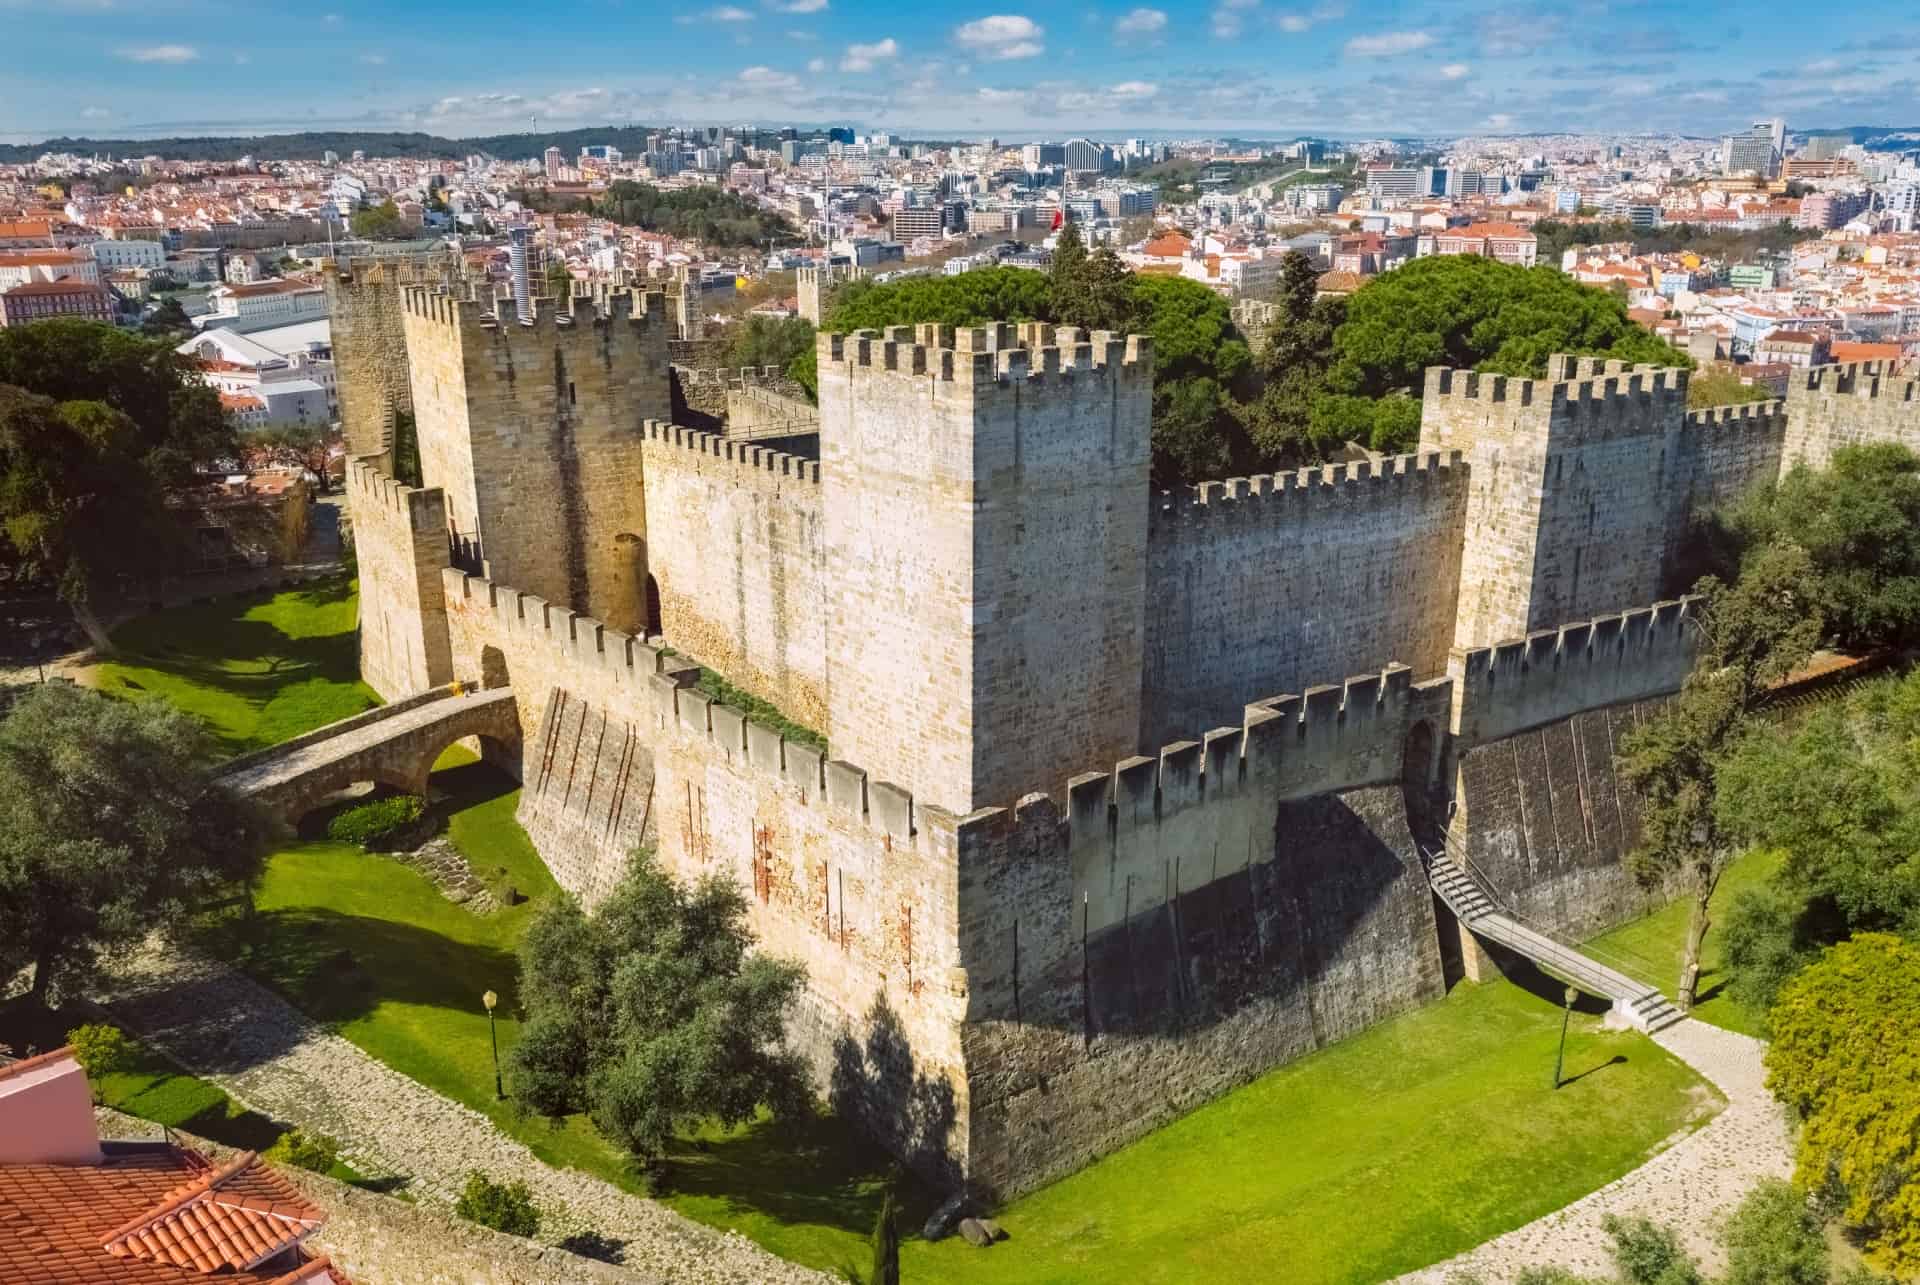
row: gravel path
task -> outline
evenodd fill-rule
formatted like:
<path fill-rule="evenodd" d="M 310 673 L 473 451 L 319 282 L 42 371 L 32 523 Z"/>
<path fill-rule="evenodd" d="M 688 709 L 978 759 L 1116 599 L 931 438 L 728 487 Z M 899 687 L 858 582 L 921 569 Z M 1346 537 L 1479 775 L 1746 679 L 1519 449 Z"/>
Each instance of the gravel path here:
<path fill-rule="evenodd" d="M 270 991 L 225 965 L 153 947 L 129 962 L 118 975 L 106 1003 L 123 1024 L 192 1072 L 216 1084 L 242 1104 L 279 1120 L 311 1127 L 339 1139 L 345 1159 L 368 1177 L 406 1176 L 406 1192 L 423 1203 L 451 1206 L 469 1170 L 480 1169 L 497 1180 L 524 1179 L 543 1213 L 541 1240 L 557 1241 L 587 1229 L 623 1242 L 627 1267 L 674 1282 L 816 1282 L 827 1278 L 768 1254 L 742 1235 L 715 1231 L 579 1170 L 550 1167 L 479 1114 L 390 1069 L 343 1038 L 318 1027 Z"/>
<path fill-rule="evenodd" d="M 1763 1177 L 1788 1178 L 1792 1168 L 1792 1137 L 1784 1111 L 1764 1088 L 1764 1042 L 1689 1019 L 1650 1037 L 1717 1087 L 1729 1103 L 1716 1118 L 1620 1179 L 1554 1212 L 1443 1263 L 1397 1278 L 1402 1285 L 1443 1285 L 1454 1272 L 1471 1272 L 1490 1282 L 1504 1282 L 1525 1267 L 1552 1266 L 1607 1275 L 1615 1269 L 1610 1240 L 1599 1226 L 1605 1213 L 1645 1216 L 1675 1229 L 1687 1247 L 1710 1273 L 1724 1265 L 1714 1236 L 1721 1220 Z"/>

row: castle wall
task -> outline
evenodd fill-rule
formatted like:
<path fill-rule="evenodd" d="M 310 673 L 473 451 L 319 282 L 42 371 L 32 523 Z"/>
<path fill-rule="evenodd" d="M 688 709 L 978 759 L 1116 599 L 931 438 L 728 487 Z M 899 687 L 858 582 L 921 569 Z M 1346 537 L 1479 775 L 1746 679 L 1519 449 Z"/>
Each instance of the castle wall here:
<path fill-rule="evenodd" d="M 1920 377 L 1893 375 L 1882 362 L 1865 362 L 1823 367 L 1797 373 L 1789 387 L 1786 403 L 1787 422 L 1782 469 L 1801 463 L 1817 470 L 1826 467 L 1835 448 L 1893 441 L 1920 452 Z"/>
<path fill-rule="evenodd" d="M 821 457 L 831 578 L 828 735 L 835 748 L 954 810 L 1013 800 L 1037 781 L 1057 780 L 1082 763 L 1118 757 L 1138 744 L 1145 545 L 1152 351 L 1146 338 L 1026 327 L 1031 346 L 1017 346 L 1011 325 L 947 334 L 930 325 L 919 330 L 820 336 Z"/>
<path fill-rule="evenodd" d="M 1687 372 L 1594 359 L 1554 356 L 1548 380 L 1515 379 L 1430 368 L 1423 403 L 1421 448 L 1464 451 L 1470 476 L 1455 645 L 1480 646 L 1654 598 L 1662 585 L 1670 513 L 1666 475 L 1684 414 Z"/>
<path fill-rule="evenodd" d="M 1031 796 L 1013 814 L 994 809 L 971 834 L 998 841 L 961 849 L 961 946 L 970 988 L 965 1040 L 975 1181 L 1002 1194 L 1023 1191 L 1071 1171 L 1239 1083 L 1442 992 L 1442 972 L 1432 903 L 1410 829 L 1402 787 L 1411 730 L 1444 722 L 1450 701 L 1448 680 L 1417 686 L 1398 668 L 1247 707 L 1243 723 L 1071 780 L 1064 814 L 1044 795 Z"/>
<path fill-rule="evenodd" d="M 1712 408 L 1685 415 L 1663 488 L 1668 504 L 1665 556 L 1669 561 L 1680 551 L 1695 515 L 1707 509 L 1735 502 L 1761 483 L 1774 481 L 1780 473 L 1788 419 L 1782 402 L 1770 401 Z"/>
<path fill-rule="evenodd" d="M 348 461 L 347 487 L 360 589 L 360 663 L 362 679 L 389 701 L 448 682 L 453 678 L 447 632 L 442 570 L 449 564 L 444 495 L 440 490 L 407 488 L 384 474 L 378 457 Z"/>
<path fill-rule="evenodd" d="M 472 533 L 492 574 L 555 600 L 580 605 L 629 630 L 643 625 L 645 569 L 639 544 L 619 537 L 646 535 L 640 449 L 642 420 L 665 413 L 669 403 L 664 300 L 617 294 L 573 299 L 571 313 L 556 313 L 548 300 L 531 323 L 482 317 L 480 303 L 413 287 L 405 293 L 407 343 L 416 360 L 414 392 L 425 482 L 448 488 L 448 516 L 462 536 Z"/>
<path fill-rule="evenodd" d="M 677 877 L 729 874 L 750 897 L 750 924 L 761 948 L 806 964 L 809 994 L 789 1032 L 837 1106 L 863 1119 L 933 1177 L 950 1181 L 966 1161 L 966 1097 L 958 1034 L 965 989 L 957 968 L 957 877 L 961 822 L 852 766 L 783 740 L 689 687 L 665 654 L 587 618 L 455 570 L 445 574 L 456 673 L 478 674 L 486 648 L 498 649 L 527 733 L 521 818 L 562 885 L 591 902 L 610 889 L 643 834 Z"/>
<path fill-rule="evenodd" d="M 826 687 L 828 569 L 819 464 L 779 452 L 655 422 L 646 425 L 644 451 L 647 504 L 647 562 L 659 587 L 660 631 L 672 646 L 781 708 L 791 719 L 819 730 L 828 726 Z"/>
<path fill-rule="evenodd" d="M 1246 701 L 1272 691 L 1295 690 L 1325 675 L 1401 662 L 1422 677 L 1443 671 L 1453 639 L 1468 473 L 1456 454 L 1402 457 L 1207 484 L 1154 502 L 1148 551 L 1141 744 L 1157 744 L 1190 728 L 1236 721 Z"/>
<path fill-rule="evenodd" d="M 1640 887 L 1625 863 L 1640 834 L 1640 801 L 1614 765 L 1624 737 L 1658 707 L 1658 701 L 1615 705 L 1576 714 L 1466 751 L 1460 762 L 1452 839 L 1456 852 L 1464 851 L 1474 876 L 1507 912 L 1538 929 L 1578 941 L 1659 907 L 1667 897 Z"/>
<path fill-rule="evenodd" d="M 412 412 L 411 382 L 401 300 L 401 286 L 426 279 L 427 268 L 396 259 L 356 265 L 351 271 L 324 274 L 334 362 L 341 375 L 337 385 L 341 424 L 349 456 L 376 454 L 390 449 L 394 415 Z"/>

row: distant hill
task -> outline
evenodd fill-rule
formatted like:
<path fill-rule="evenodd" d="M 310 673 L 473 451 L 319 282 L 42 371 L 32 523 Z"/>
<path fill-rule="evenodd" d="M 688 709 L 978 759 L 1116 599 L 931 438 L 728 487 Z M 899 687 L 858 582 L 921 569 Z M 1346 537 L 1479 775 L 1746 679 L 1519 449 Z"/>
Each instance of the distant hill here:
<path fill-rule="evenodd" d="M 1920 149 L 1920 125 L 1904 127 L 1880 126 L 1854 126 L 1825 129 L 1796 130 L 1792 132 L 1809 137 L 1842 137 L 1869 150 L 1884 151 L 1903 151 Z"/>
<path fill-rule="evenodd" d="M 189 137 L 122 139 L 61 137 L 24 145 L 0 145 L 0 164 L 30 163 L 44 153 L 109 154 L 118 157 L 157 155 L 172 159 L 230 162 L 249 155 L 259 160 L 318 160 L 329 149 L 345 158 L 358 149 L 370 156 L 458 159 L 479 152 L 507 161 L 539 157 L 548 146 L 557 146 L 570 158 L 583 146 L 609 144 L 631 155 L 643 152 L 651 126 L 611 126 L 558 131 L 513 133 L 459 139 L 418 132 L 325 131 L 243 137 Z"/>

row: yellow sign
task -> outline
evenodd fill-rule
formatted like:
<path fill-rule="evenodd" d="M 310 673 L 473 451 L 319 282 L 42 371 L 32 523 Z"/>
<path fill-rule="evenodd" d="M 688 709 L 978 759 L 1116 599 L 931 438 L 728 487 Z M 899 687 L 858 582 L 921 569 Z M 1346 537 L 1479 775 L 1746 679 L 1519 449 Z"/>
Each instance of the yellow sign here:
<path fill-rule="evenodd" d="M 744 291 L 749 288 L 750 283 L 749 279 L 741 277 L 737 277 L 734 284 L 736 291 Z"/>

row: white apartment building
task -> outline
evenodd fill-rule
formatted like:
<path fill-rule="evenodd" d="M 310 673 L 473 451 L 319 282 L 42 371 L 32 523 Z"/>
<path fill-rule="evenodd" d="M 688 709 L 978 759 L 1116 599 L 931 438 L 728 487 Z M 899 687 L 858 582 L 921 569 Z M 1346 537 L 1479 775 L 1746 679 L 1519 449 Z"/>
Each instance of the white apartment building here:
<path fill-rule="evenodd" d="M 142 239 L 102 239 L 91 243 L 86 247 L 102 271 L 111 272 L 130 269 L 161 269 L 166 262 L 166 251 L 162 242 Z"/>
<path fill-rule="evenodd" d="M 326 315 L 325 293 L 319 285 L 297 280 L 271 280 L 252 284 L 219 286 L 209 294 L 213 312 L 194 320 L 202 327 L 226 325 L 242 330 L 285 325 Z"/>

